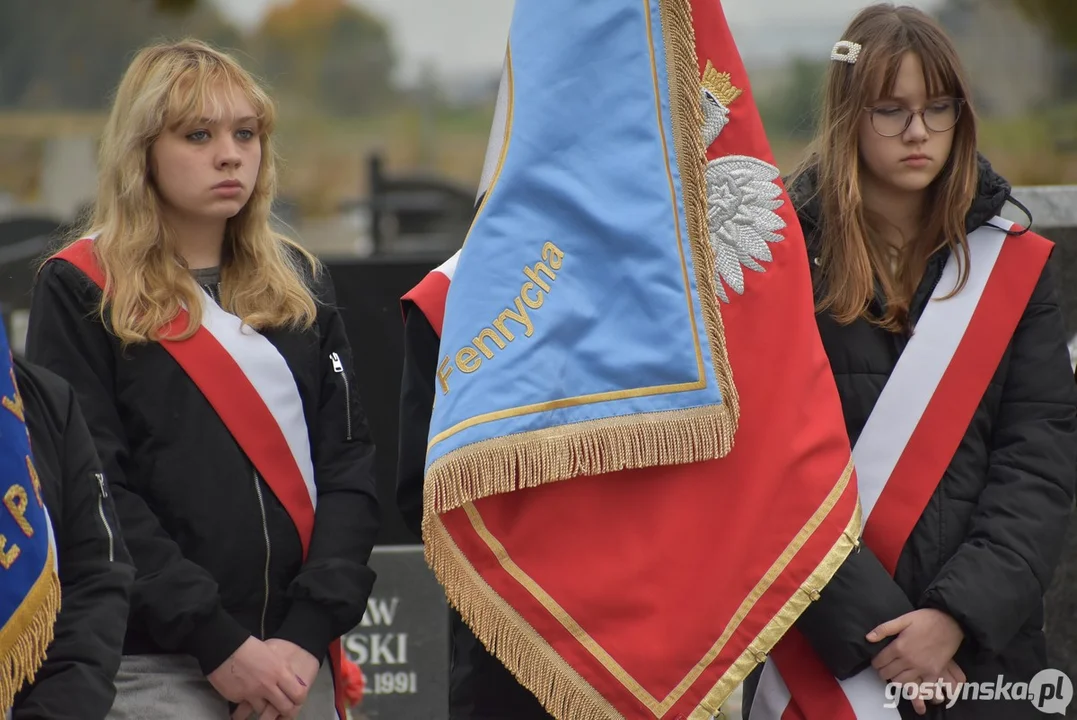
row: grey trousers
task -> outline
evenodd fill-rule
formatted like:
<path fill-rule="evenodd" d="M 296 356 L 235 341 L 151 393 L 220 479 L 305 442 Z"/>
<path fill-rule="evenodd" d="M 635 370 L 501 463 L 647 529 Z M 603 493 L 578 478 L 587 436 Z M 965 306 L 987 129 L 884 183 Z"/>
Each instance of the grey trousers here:
<path fill-rule="evenodd" d="M 202 673 L 194 658 L 182 655 L 132 655 L 123 657 L 115 680 L 116 698 L 107 720 L 230 720 L 228 702 L 219 695 Z M 337 720 L 333 700 L 333 684 L 328 662 L 323 664 L 299 716 L 299 720 Z"/>

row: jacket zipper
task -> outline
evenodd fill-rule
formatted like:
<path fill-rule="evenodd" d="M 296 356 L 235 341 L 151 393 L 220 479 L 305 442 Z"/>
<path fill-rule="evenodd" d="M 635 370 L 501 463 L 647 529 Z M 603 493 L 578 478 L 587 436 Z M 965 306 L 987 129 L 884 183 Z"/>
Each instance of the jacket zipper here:
<path fill-rule="evenodd" d="M 101 473 L 94 473 L 99 486 L 100 492 L 98 500 L 98 511 L 104 528 L 108 537 L 109 550 L 108 557 L 110 562 L 114 562 L 114 536 L 105 514 L 103 504 L 108 495 L 105 485 L 104 475 Z"/>
<path fill-rule="evenodd" d="M 346 421 L 347 435 L 346 440 L 352 441 L 352 423 L 350 403 L 350 389 L 348 379 L 338 353 L 334 352 L 330 356 L 334 372 L 340 375 L 344 383 L 346 407 Z"/>
<path fill-rule="evenodd" d="M 259 504 L 266 549 L 266 555 L 264 577 L 264 599 L 260 625 L 261 633 L 261 638 L 265 639 L 266 633 L 265 629 L 266 617 L 268 606 L 270 587 L 270 570 L 271 548 L 267 519 L 260 479 L 256 470 L 254 473 L 254 484 Z"/>

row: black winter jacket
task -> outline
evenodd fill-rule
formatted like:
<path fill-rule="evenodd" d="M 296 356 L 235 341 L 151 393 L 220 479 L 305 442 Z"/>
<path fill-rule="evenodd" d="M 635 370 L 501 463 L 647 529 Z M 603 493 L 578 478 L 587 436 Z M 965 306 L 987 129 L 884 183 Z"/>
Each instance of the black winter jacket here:
<path fill-rule="evenodd" d="M 351 351 L 327 274 L 320 278 L 315 291 L 320 300 L 315 327 L 305 331 L 274 330 L 261 333 L 279 350 L 293 374 L 302 399 L 313 457 L 318 498 L 311 549 L 304 563 L 299 534 L 285 510 L 194 382 L 159 343 L 143 343 L 124 349 L 96 314 L 101 292 L 80 270 L 62 259 L 52 259 L 42 268 L 34 289 L 27 345 L 27 357 L 65 377 L 76 389 L 112 487 L 124 535 L 137 568 L 124 654 L 179 653 L 194 655 L 206 675 L 218 667 L 250 636 L 288 639 L 322 660 L 332 639 L 350 630 L 361 620 L 375 575 L 366 565 L 380 524 L 372 466 L 374 450 L 352 374 Z"/>
<path fill-rule="evenodd" d="M 119 667 L 134 571 L 118 525 L 107 480 L 102 472 L 93 441 L 71 387 L 55 374 L 15 358 L 15 377 L 22 399 L 36 469 L 55 535 L 62 595 L 61 606 L 45 661 L 32 683 L 15 695 L 12 720 L 102 720 L 108 715 L 115 697 L 114 677 Z"/>
<path fill-rule="evenodd" d="M 424 471 L 429 427 L 435 394 L 434 382 L 439 356 L 439 337 L 421 311 L 416 308 L 407 313 L 405 325 L 404 364 L 401 386 L 397 500 L 404 523 L 421 540 Z M 449 720 L 546 720 L 550 717 L 532 693 L 519 683 L 498 659 L 487 651 L 455 610 L 450 607 L 450 663 Z"/>
<path fill-rule="evenodd" d="M 1046 666 L 1043 599 L 1059 557 L 1077 486 L 1077 391 L 1067 349 L 1064 323 L 1050 265 L 1040 279 L 1001 362 L 951 462 L 902 551 L 893 580 L 866 545 L 852 555 L 796 624 L 831 671 L 842 680 L 864 670 L 887 642 L 871 644 L 864 637 L 874 626 L 918 608 L 936 608 L 955 618 L 966 635 L 955 659 L 970 681 L 1026 682 Z M 817 315 L 818 327 L 836 380 L 851 444 L 855 443 L 908 339 L 905 335 L 887 332 L 861 319 L 843 327 L 826 313 Z M 932 705 L 927 718 L 991 720 L 1043 717 L 1029 700 L 1009 702 L 968 700 L 947 709 Z M 978 195 L 966 218 L 969 233 L 1000 213 L 1009 198 L 1009 185 L 981 158 Z M 813 269 L 820 254 L 819 213 L 810 176 L 790 190 L 807 242 Z M 919 317 L 941 274 L 948 253 L 942 250 L 931 259 L 910 308 L 913 322 Z M 908 702 L 901 703 L 902 717 L 918 719 Z M 881 314 L 883 299 L 877 296 L 872 312 Z M 746 686 L 747 696 L 753 693 L 758 674 Z"/>

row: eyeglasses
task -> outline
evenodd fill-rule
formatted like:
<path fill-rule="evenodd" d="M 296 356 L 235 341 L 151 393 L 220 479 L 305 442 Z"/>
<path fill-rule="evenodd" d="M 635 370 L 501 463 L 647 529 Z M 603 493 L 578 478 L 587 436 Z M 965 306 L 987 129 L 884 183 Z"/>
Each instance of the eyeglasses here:
<path fill-rule="evenodd" d="M 876 133 L 885 137 L 893 137 L 903 134 L 909 127 L 914 116 L 919 115 L 927 128 L 933 132 L 939 133 L 948 131 L 957 124 L 965 100 L 958 98 L 937 99 L 922 110 L 914 111 L 904 106 L 896 104 L 886 104 L 864 108 L 870 115 L 871 124 Z"/>

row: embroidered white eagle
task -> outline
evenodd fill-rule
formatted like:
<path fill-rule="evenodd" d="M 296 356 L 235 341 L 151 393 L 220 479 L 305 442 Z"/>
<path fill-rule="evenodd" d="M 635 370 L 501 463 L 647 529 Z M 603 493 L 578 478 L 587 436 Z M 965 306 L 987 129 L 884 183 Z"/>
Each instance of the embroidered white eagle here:
<path fill-rule="evenodd" d="M 744 292 L 744 266 L 756 272 L 765 272 L 761 263 L 773 260 L 768 244 L 782 241 L 780 231 L 787 225 L 775 211 L 783 204 L 781 187 L 775 182 L 779 177 L 779 169 L 752 156 L 730 155 L 709 161 L 705 170 L 707 201 L 707 215 L 711 245 L 715 259 L 715 283 L 717 294 L 724 302 L 729 303 L 725 285 L 740 295 Z M 704 147 L 709 148 L 729 122 L 728 104 L 741 93 L 731 86 L 728 74 L 719 74 L 708 64 L 701 90 L 701 101 L 704 117 L 702 131 Z"/>

